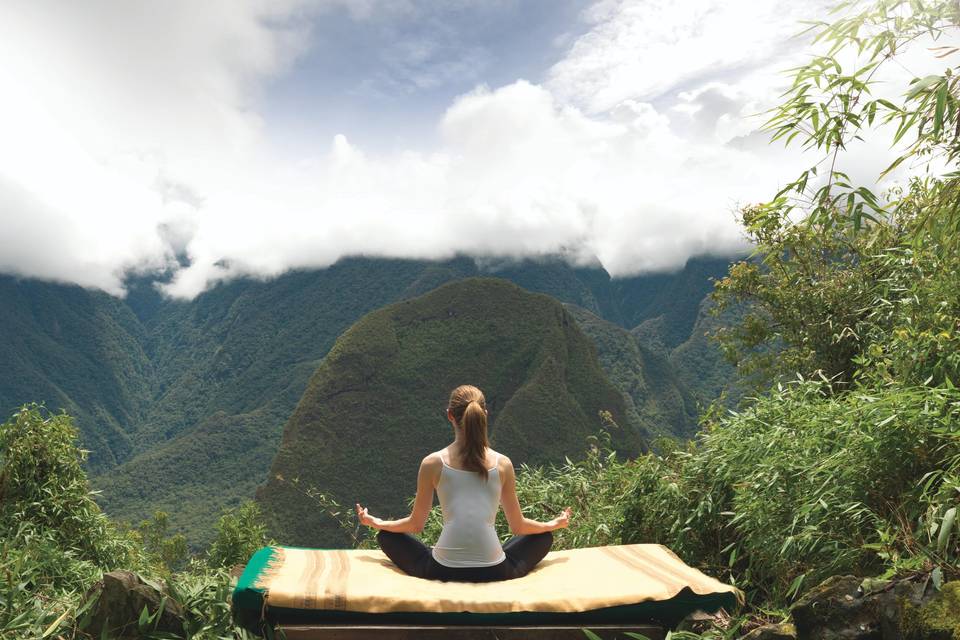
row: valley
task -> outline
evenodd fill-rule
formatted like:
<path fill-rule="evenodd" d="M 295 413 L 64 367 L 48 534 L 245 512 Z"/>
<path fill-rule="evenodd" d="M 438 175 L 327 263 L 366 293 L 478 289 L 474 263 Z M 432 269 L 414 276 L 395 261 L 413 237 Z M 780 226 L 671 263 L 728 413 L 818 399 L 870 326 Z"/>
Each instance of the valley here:
<path fill-rule="evenodd" d="M 158 510 L 169 513 L 171 525 L 198 545 L 207 541 L 218 512 L 252 497 L 265 480 L 280 443 L 283 429 L 335 340 L 365 314 L 400 300 L 411 300 L 451 281 L 480 276 L 503 279 L 566 304 L 570 315 L 597 349 L 602 375 L 623 394 L 623 419 L 645 434 L 687 437 L 695 431 L 698 402 L 707 401 L 714 389 L 700 390 L 696 381 L 722 375 L 725 363 L 714 361 L 714 370 L 686 373 L 672 362 L 673 354 L 703 340 L 694 329 L 698 310 L 714 278 L 725 273 L 727 259 L 694 259 L 679 273 L 613 280 L 600 268 L 571 267 L 559 259 L 478 261 L 464 257 L 443 262 L 352 258 L 322 270 L 292 272 L 269 281 L 241 280 L 222 283 L 189 302 L 165 299 L 147 279 L 131 279 L 126 299 L 72 286 L 0 277 L 0 328 L 20 339 L 3 345 L 6 373 L 0 381 L 0 408 L 10 413 L 22 402 L 44 401 L 51 410 L 62 408 L 76 416 L 101 504 L 114 517 L 136 523 Z M 530 460 L 559 460 L 584 446 L 578 435 L 571 451 L 551 450 Z M 630 337 L 629 328 L 646 327 L 640 338 Z"/>

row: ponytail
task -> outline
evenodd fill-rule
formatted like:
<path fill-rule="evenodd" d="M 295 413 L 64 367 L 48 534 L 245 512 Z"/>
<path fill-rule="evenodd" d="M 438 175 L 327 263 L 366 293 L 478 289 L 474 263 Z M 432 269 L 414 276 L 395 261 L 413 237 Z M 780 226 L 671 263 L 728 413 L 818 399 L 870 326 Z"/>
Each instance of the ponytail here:
<path fill-rule="evenodd" d="M 464 450 L 462 454 L 462 464 L 465 470 L 478 472 L 485 482 L 488 478 L 488 471 L 486 467 L 486 450 L 489 445 L 487 434 L 488 424 L 484 396 L 478 388 L 470 385 L 463 385 L 455 389 L 451 394 L 448 408 L 452 414 L 458 426 L 462 428 L 464 433 Z"/>
<path fill-rule="evenodd" d="M 479 472 L 485 482 L 489 472 L 486 468 L 486 450 L 488 445 L 487 436 L 487 414 L 478 401 L 473 400 L 466 407 L 461 424 L 464 430 L 465 442 L 463 457 L 463 463 L 466 470 Z"/>

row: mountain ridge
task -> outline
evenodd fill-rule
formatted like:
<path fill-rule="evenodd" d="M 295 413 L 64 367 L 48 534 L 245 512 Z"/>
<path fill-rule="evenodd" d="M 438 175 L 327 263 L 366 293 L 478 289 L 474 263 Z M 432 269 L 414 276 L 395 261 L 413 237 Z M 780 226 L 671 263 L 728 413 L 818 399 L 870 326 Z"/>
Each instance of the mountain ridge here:
<path fill-rule="evenodd" d="M 253 438 L 248 447 L 264 457 L 279 442 L 281 429 L 298 402 L 311 375 L 338 336 L 364 314 L 391 303 L 431 291 L 449 281 L 481 275 L 503 276 L 520 285 L 617 320 L 623 293 L 642 289 L 635 281 L 611 279 L 600 267 L 573 267 L 558 259 L 477 261 L 462 257 L 440 262 L 353 258 L 326 269 L 295 271 L 268 281 L 238 280 L 219 284 L 190 302 L 163 299 L 150 278 L 131 279 L 128 301 L 74 287 L 0 276 L 0 330 L 23 339 L 5 344 L 6 378 L 0 377 L 0 409 L 11 412 L 24 402 L 45 399 L 51 408 L 64 407 L 77 416 L 86 448 L 93 449 L 90 466 L 102 505 L 113 515 L 135 521 L 151 514 L 155 508 L 171 509 L 171 525 L 189 533 L 208 531 L 217 510 L 249 494 L 256 481 L 225 482 L 230 473 L 213 474 L 212 468 L 228 468 L 228 463 L 196 466 L 193 449 L 219 441 L 233 419 L 240 439 Z M 271 460 L 244 461 L 241 451 L 227 447 L 223 454 L 263 481 Z M 688 266 L 691 275 L 711 269 L 719 275 L 725 268 L 725 260 L 697 259 Z M 661 309 L 667 324 L 688 320 L 681 317 L 692 302 Z M 700 292 L 674 287 L 673 296 L 681 301 L 695 298 Z M 686 423 L 667 421 L 663 431 L 686 432 Z M 669 278 L 658 276 L 650 291 L 669 289 Z M 119 390 L 108 378 L 118 375 L 127 387 Z M 52 338 L 55 324 L 60 323 L 61 344 Z M 221 498 L 209 498 L 211 487 L 220 488 Z M 678 282 L 694 277 L 680 272 Z"/>

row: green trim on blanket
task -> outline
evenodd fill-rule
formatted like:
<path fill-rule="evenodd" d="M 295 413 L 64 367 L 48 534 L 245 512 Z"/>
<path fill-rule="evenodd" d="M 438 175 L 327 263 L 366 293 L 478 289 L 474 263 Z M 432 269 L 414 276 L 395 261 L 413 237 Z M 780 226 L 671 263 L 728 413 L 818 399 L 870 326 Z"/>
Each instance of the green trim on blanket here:
<path fill-rule="evenodd" d="M 279 554 L 279 547 L 264 547 L 257 551 L 251 558 L 240 577 L 232 595 L 234 617 L 238 624 L 246 628 L 259 631 L 259 624 L 263 607 L 266 589 L 256 585 L 270 564 Z"/>

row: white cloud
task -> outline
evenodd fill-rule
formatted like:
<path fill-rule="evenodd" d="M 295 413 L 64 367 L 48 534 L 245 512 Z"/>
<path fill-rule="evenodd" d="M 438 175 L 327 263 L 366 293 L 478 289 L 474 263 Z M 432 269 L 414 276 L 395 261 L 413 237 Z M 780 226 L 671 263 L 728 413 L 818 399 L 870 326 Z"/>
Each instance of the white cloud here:
<path fill-rule="evenodd" d="M 800 31 L 799 21 L 820 17 L 828 1 L 796 2 L 789 0 L 701 0 L 686 2 L 666 0 L 600 0 L 585 12 L 585 19 L 592 24 L 591 30 L 576 41 L 567 56 L 552 68 L 548 84 L 557 95 L 580 105 L 592 114 L 607 111 L 626 99 L 650 101 L 690 83 L 700 85 L 710 81 L 742 78 L 750 70 L 778 64 L 804 43 L 791 37 Z M 769 86 L 760 85 L 756 89 L 767 90 Z"/>
<path fill-rule="evenodd" d="M 290 60 L 300 43 L 301 32 L 284 21 L 297 7 L 290 2 L 182 2 L 7 2 L 0 5 L 0 190 L 0 271 L 69 281 L 118 293 L 123 270 L 158 268 L 170 262 L 172 253 L 157 231 L 160 225 L 183 227 L 183 220 L 197 214 L 176 193 L 203 192 L 209 184 L 225 183 L 234 159 L 254 152 L 261 123 L 248 104 L 260 80 L 278 71 Z"/>
<path fill-rule="evenodd" d="M 593 29 L 573 43 L 542 86 L 521 80 L 495 89 L 482 87 L 453 101 L 438 125 L 441 141 L 431 152 L 369 153 L 339 136 L 313 158 L 282 158 L 270 145 L 255 106 L 264 81 L 289 68 L 305 45 L 313 11 L 344 4 L 358 20 L 379 17 L 380 1 L 302 3 L 246 2 L 3 4 L 0 15 L 0 271 L 74 282 L 119 293 L 124 272 L 175 267 L 174 253 L 185 251 L 192 260 L 165 289 L 172 295 L 192 297 L 219 279 L 245 275 L 270 277 L 291 268 L 326 266 L 351 253 L 435 259 L 465 252 L 483 256 L 521 256 L 560 253 L 585 262 L 598 258 L 613 275 L 679 267 L 691 254 L 732 252 L 744 246 L 731 212 L 738 203 L 763 200 L 810 159 L 752 142 L 758 121 L 747 116 L 769 105 L 779 79 L 776 73 L 794 53 L 781 39 L 795 30 L 796 3 L 775 2 L 752 13 L 741 3 L 699 3 L 599 2 L 588 14 Z"/>
<path fill-rule="evenodd" d="M 338 136 L 327 156 L 290 173 L 265 175 L 256 188 L 210 199 L 190 249 L 194 265 L 180 273 L 168 290 L 178 295 L 191 295 L 224 272 L 213 265 L 225 257 L 236 273 L 271 274 L 293 267 L 326 265 L 343 255 L 356 253 L 431 258 L 466 252 L 478 255 L 543 255 L 561 251 L 584 262 L 597 258 L 614 274 L 679 267 L 690 255 L 707 252 L 730 252 L 743 247 L 739 231 L 730 213 L 732 194 L 758 199 L 766 194 L 775 172 L 751 167 L 756 157 L 732 148 L 699 145 L 677 138 L 670 130 L 668 118 L 645 103 L 623 104 L 611 118 L 592 118 L 558 101 L 543 87 L 522 81 L 494 90 L 481 88 L 455 101 L 440 123 L 443 144 L 432 154 L 405 153 L 387 157 L 368 156 Z"/>

